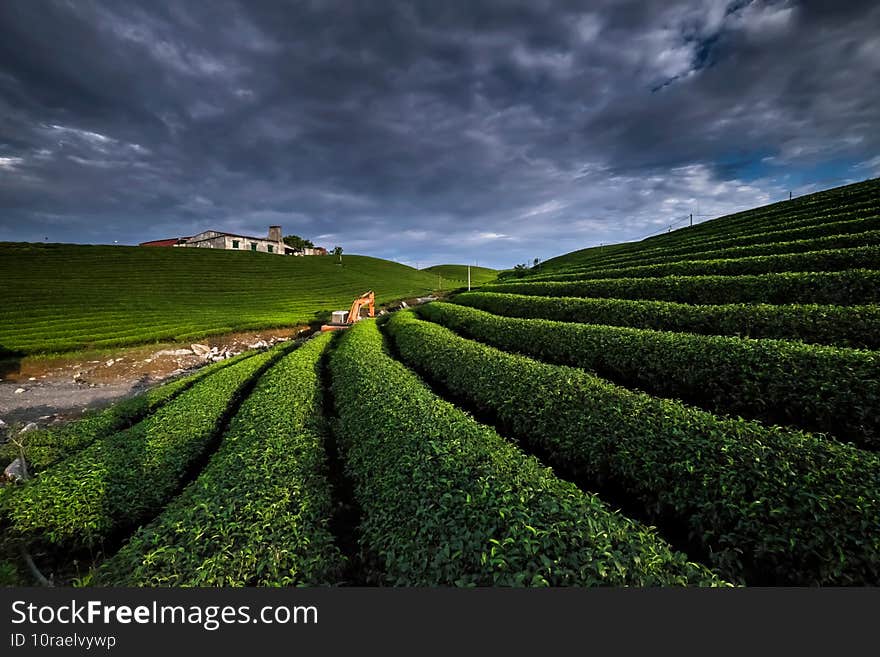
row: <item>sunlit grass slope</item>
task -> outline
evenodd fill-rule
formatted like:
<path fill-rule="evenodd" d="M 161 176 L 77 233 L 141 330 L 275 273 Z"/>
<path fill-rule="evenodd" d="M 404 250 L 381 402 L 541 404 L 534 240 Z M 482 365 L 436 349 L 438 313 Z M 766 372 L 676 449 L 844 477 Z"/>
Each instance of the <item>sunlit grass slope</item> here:
<path fill-rule="evenodd" d="M 156 248 L 46 244 L 1 243 L 0 248 L 0 349 L 30 353 L 49 352 L 170 340 L 186 340 L 229 331 L 266 328 L 307 323 L 334 309 L 348 309 L 354 297 L 370 288 L 376 291 L 378 302 L 430 293 L 437 286 L 437 276 L 398 263 L 366 256 L 344 255 L 341 266 L 334 256 L 283 257 L 251 253 L 178 248 Z"/>

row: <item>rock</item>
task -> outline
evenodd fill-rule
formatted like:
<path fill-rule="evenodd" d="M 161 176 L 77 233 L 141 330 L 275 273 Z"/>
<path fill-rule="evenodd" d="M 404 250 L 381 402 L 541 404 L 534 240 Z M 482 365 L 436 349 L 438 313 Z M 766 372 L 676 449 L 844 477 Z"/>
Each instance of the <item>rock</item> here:
<path fill-rule="evenodd" d="M 263 340 L 258 340 L 258 341 L 250 345 L 249 346 L 250 349 L 264 349 L 268 347 L 268 343 Z"/>
<path fill-rule="evenodd" d="M 5 422 L 1 419 L 0 420 L 0 429 L 2 429 L 6 427 L 7 426 Z"/>
<path fill-rule="evenodd" d="M 193 343 L 195 344 L 191 344 L 191 351 L 197 355 L 203 356 L 209 352 L 211 348 L 206 345 L 198 343 Z"/>
<path fill-rule="evenodd" d="M 152 358 L 148 358 L 143 361 L 145 363 L 152 363 L 153 359 Z"/>
<path fill-rule="evenodd" d="M 28 422 L 19 432 L 19 434 L 24 434 L 29 433 L 38 429 L 39 428 L 37 424 L 33 422 Z"/>
<path fill-rule="evenodd" d="M 402 301 L 400 307 L 403 308 L 407 308 L 408 306 L 408 304 L 404 301 Z"/>
<path fill-rule="evenodd" d="M 211 357 L 211 359 L 214 362 L 219 362 L 225 360 L 225 359 L 223 356 L 218 355 Z"/>
<path fill-rule="evenodd" d="M 81 381 L 83 376 L 82 372 L 75 372 L 73 376 L 73 381 L 75 382 L 79 382 Z"/>
<path fill-rule="evenodd" d="M 27 478 L 27 469 L 25 464 L 20 457 L 17 457 L 5 468 L 3 473 L 5 478 L 16 483 L 23 481 Z"/>
<path fill-rule="evenodd" d="M 105 362 L 105 366 L 109 367 L 113 365 L 115 361 L 112 359 L 109 360 Z"/>
<path fill-rule="evenodd" d="M 36 377 L 29 377 L 28 381 L 36 381 Z"/>
<path fill-rule="evenodd" d="M 24 388 L 18 387 L 14 392 L 14 394 L 21 394 L 25 392 L 26 391 Z"/>
<path fill-rule="evenodd" d="M 160 356 L 179 356 L 192 355 L 194 352 L 190 349 L 177 349 L 175 350 L 161 350 L 152 355 L 155 357 Z"/>

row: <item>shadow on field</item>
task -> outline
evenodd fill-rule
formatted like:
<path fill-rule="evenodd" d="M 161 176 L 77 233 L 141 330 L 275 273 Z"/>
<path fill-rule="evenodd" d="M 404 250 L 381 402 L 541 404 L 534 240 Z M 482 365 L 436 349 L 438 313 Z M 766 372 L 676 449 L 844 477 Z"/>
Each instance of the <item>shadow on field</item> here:
<path fill-rule="evenodd" d="M 20 372 L 21 359 L 24 355 L 23 353 L 11 350 L 0 344 L 0 380 L 6 377 L 7 374 Z"/>

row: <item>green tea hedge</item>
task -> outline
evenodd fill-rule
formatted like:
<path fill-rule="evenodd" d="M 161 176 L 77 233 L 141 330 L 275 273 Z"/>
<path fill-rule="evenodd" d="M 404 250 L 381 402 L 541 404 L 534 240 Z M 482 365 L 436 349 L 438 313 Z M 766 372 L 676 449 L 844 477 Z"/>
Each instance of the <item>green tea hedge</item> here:
<path fill-rule="evenodd" d="M 233 418 L 219 448 L 197 479 L 175 498 L 156 520 L 137 532 L 117 554 L 102 565 L 93 579 L 92 584 L 124 586 L 259 586 L 335 584 L 340 578 L 343 559 L 326 525 L 333 512 L 320 419 L 318 362 L 331 336 L 325 332 L 282 359 L 265 373 Z"/>
<path fill-rule="evenodd" d="M 725 578 L 750 584 L 845 585 L 880 584 L 880 460 L 876 454 L 809 434 L 737 419 L 726 419 L 674 402 L 620 388 L 579 369 L 545 364 L 459 337 L 451 331 L 403 312 L 395 314 L 386 325 L 401 359 L 494 419 L 504 433 L 551 454 L 551 465 L 571 475 L 616 489 L 658 527 L 685 527 L 692 541 L 701 547 L 710 565 Z"/>
<path fill-rule="evenodd" d="M 721 275 L 728 276 L 751 275 L 779 272 L 797 272 L 801 271 L 818 272 L 857 269 L 875 269 L 880 267 L 880 246 L 862 246 L 860 247 L 775 255 L 768 255 L 716 260 L 692 260 L 627 267 L 615 269 L 597 268 L 587 271 L 557 274 L 551 278 L 556 281 L 674 276 Z"/>
<path fill-rule="evenodd" d="M 133 425 L 208 375 L 253 354 L 246 353 L 233 358 L 205 366 L 193 374 L 171 381 L 131 398 L 116 403 L 104 410 L 56 429 L 42 429 L 32 432 L 26 439 L 26 458 L 33 471 L 44 470 L 90 444 L 95 440 Z M 0 447 L 0 466 L 4 466 L 19 456 L 18 448 L 9 442 Z"/>
<path fill-rule="evenodd" d="M 778 340 L 749 340 L 733 337 L 711 336 L 600 325 L 502 317 L 472 308 L 444 303 L 431 303 L 416 310 L 421 316 L 464 335 L 507 351 L 519 352 L 553 363 L 585 368 L 624 386 L 636 387 L 659 396 L 678 398 L 715 412 L 726 413 L 828 433 L 873 449 L 880 448 L 880 352 L 818 346 Z"/>
<path fill-rule="evenodd" d="M 716 585 L 720 583 L 707 569 L 688 562 L 683 554 L 674 552 L 653 531 L 614 512 L 598 499 L 557 478 L 533 458 L 528 458 L 494 432 L 434 395 L 414 374 L 383 351 L 383 340 L 374 322 L 364 320 L 345 332 L 329 360 L 333 392 L 339 417 L 338 433 L 346 466 L 354 482 L 354 492 L 362 510 L 362 542 L 372 583 L 409 586 L 570 585 Z"/>
<path fill-rule="evenodd" d="M 72 548 L 100 546 L 105 539 L 148 518 L 160 510 L 177 491 L 195 463 L 211 448 L 213 439 L 248 384 L 293 345 L 287 344 L 221 369 L 203 379 L 139 423 L 126 430 L 96 441 L 56 466 L 45 471 L 4 502 L 14 535 Z"/>
<path fill-rule="evenodd" d="M 863 269 L 835 272 L 794 272 L 731 276 L 672 276 L 652 278 L 626 278 L 583 280 L 567 282 L 524 282 L 484 285 L 481 290 L 491 292 L 503 292 L 542 296 L 560 296 L 663 300 L 695 304 L 765 303 L 778 304 L 807 303 L 838 305 L 862 305 L 880 302 L 880 271 Z"/>
<path fill-rule="evenodd" d="M 454 303 L 487 311 L 502 316 L 586 323 L 713 335 L 793 340 L 844 347 L 871 349 L 880 349 L 880 305 L 842 306 L 809 304 L 795 305 L 750 304 L 696 305 L 662 301 L 564 297 L 543 297 L 478 291 L 462 293 L 449 300 Z"/>
<path fill-rule="evenodd" d="M 778 231 L 764 234 L 769 241 L 748 243 L 759 237 L 731 241 L 728 245 L 713 243 L 705 243 L 681 247 L 636 251 L 628 255 L 605 259 L 599 264 L 591 264 L 559 272 L 568 274 L 681 261 L 727 259 L 747 257 L 811 252 L 832 249 L 848 248 L 880 244 L 880 216 L 856 220 L 835 222 L 792 234 L 786 231 Z M 809 236 L 811 232 L 818 232 L 820 236 Z M 531 280 L 545 277 L 535 276 Z M 868 226 L 876 229 L 867 231 Z"/>

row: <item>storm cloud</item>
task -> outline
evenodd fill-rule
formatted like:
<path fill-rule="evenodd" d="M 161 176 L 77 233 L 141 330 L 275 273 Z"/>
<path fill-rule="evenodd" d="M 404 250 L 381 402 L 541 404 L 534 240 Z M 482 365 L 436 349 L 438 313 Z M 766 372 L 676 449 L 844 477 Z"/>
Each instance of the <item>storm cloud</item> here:
<path fill-rule="evenodd" d="M 600 243 L 634 239 L 680 224 L 692 212 L 697 220 L 880 174 L 880 7 L 874 2 L 553 2 L 549 1 L 397 2 L 114 2 L 6 0 L 0 11 L 0 240 L 126 243 L 190 234 L 210 228 L 262 235 L 271 223 L 323 245 L 422 265 L 468 261 L 499 268 Z"/>

